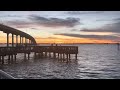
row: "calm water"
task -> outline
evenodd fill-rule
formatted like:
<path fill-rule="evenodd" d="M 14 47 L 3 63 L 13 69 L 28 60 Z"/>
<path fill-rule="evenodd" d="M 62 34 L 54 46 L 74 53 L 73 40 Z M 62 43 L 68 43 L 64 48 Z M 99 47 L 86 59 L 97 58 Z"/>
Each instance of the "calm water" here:
<path fill-rule="evenodd" d="M 80 47 L 79 48 L 78 61 L 74 60 L 74 56 L 73 54 L 71 62 L 65 63 L 67 62 L 61 62 L 57 60 L 51 59 L 43 59 L 33 60 L 33 54 L 31 54 L 31 59 L 27 62 L 23 62 L 23 54 L 19 54 L 17 57 L 17 64 L 7 65 L 1 66 L 0 68 L 16 78 L 32 79 L 120 79 L 120 52 L 118 49 L 117 45 L 108 44 L 110 45 L 105 44 L 101 45 L 94 44 L 88 45 L 89 44 L 86 44 L 82 45 L 76 45 Z"/>

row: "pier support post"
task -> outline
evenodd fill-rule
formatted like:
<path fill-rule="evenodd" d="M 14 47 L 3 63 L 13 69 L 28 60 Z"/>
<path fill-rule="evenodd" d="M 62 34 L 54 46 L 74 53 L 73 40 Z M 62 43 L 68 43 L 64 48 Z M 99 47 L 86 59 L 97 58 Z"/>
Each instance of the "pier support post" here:
<path fill-rule="evenodd" d="M 26 53 L 24 53 L 24 60 L 26 60 Z"/>
<path fill-rule="evenodd" d="M 54 51 L 53 56 L 54 60 L 56 57 L 56 53 Z"/>
<path fill-rule="evenodd" d="M 65 58 L 65 54 L 63 52 L 63 61 Z"/>
<path fill-rule="evenodd" d="M 8 55 L 8 64 L 10 64 L 10 55 Z"/>
<path fill-rule="evenodd" d="M 27 38 L 25 38 L 25 43 L 27 46 Z"/>
<path fill-rule="evenodd" d="M 9 33 L 7 33 L 7 47 L 9 47 Z"/>
<path fill-rule="evenodd" d="M 70 53 L 69 55 L 69 61 L 70 59 Z"/>
<path fill-rule="evenodd" d="M 45 57 L 47 57 L 47 52 L 45 52 Z"/>
<path fill-rule="evenodd" d="M 42 51 L 41 55 L 42 59 L 44 55 Z"/>
<path fill-rule="evenodd" d="M 29 38 L 29 46 L 31 44 L 31 40 Z"/>
<path fill-rule="evenodd" d="M 2 56 L 2 64 L 4 64 L 4 56 Z"/>
<path fill-rule="evenodd" d="M 14 55 L 15 63 L 16 61 L 16 55 Z"/>
<path fill-rule="evenodd" d="M 20 37 L 20 46 L 21 44 L 21 35 Z"/>
<path fill-rule="evenodd" d="M 28 54 L 28 61 L 30 58 L 30 54 Z"/>
<path fill-rule="evenodd" d="M 18 44 L 18 35 L 16 35 L 16 47 Z"/>
<path fill-rule="evenodd" d="M 49 52 L 49 56 L 51 59 L 51 52 Z"/>
<path fill-rule="evenodd" d="M 14 47 L 14 34 L 12 34 L 12 47 Z"/>
<path fill-rule="evenodd" d="M 13 63 L 13 55 L 11 55 L 11 63 Z"/>
<path fill-rule="evenodd" d="M 1 55 L 0 57 L 0 64 L 1 62 Z"/>
<path fill-rule="evenodd" d="M 23 36 L 22 39 L 22 46 L 24 42 L 23 41 Z"/>
<path fill-rule="evenodd" d="M 59 58 L 59 52 L 58 54 L 58 60 Z"/>
<path fill-rule="evenodd" d="M 38 53 L 38 58 L 41 58 L 41 53 Z"/>
<path fill-rule="evenodd" d="M 77 54 L 75 54 L 75 58 L 77 61 Z"/>
<path fill-rule="evenodd" d="M 68 53 L 67 55 L 67 62 L 68 60 Z"/>
<path fill-rule="evenodd" d="M 34 52 L 34 59 L 36 59 L 36 52 Z"/>
<path fill-rule="evenodd" d="M 62 54 L 60 54 L 60 59 L 62 59 Z"/>

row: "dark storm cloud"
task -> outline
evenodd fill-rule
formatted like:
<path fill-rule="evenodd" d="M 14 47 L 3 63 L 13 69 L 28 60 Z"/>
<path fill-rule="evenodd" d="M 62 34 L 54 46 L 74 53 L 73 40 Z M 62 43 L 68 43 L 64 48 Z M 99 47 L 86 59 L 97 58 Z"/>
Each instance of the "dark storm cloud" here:
<path fill-rule="evenodd" d="M 109 35 L 88 35 L 74 34 L 63 33 L 59 34 L 54 34 L 56 35 L 60 35 L 73 37 L 82 38 L 94 39 L 105 40 L 114 40 L 119 38 L 120 37 Z"/>
<path fill-rule="evenodd" d="M 74 15 L 87 14 L 93 14 L 100 13 L 104 13 L 104 11 L 69 11 L 65 13 L 68 13 L 66 14 Z"/>
<path fill-rule="evenodd" d="M 41 25 L 47 27 L 73 27 L 79 24 L 79 18 L 70 18 L 72 17 L 64 19 L 58 18 L 47 18 L 39 16 L 33 15 L 32 15 L 28 18 L 31 20 L 35 23 L 39 25 Z"/>

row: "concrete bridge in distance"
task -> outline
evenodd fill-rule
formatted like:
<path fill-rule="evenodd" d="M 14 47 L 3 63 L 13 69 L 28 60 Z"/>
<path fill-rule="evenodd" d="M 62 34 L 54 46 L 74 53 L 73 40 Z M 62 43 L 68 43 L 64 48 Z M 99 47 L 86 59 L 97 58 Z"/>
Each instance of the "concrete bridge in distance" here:
<path fill-rule="evenodd" d="M 34 38 L 30 35 L 26 33 L 21 31 L 5 25 L 1 24 L 0 25 L 0 31 L 3 31 L 3 33 L 6 33 L 7 39 L 6 46 L 2 47 L 0 47 L 0 65 L 5 63 L 5 61 L 9 64 L 16 62 L 17 59 L 16 58 L 17 54 L 22 53 L 24 54 L 24 60 L 30 59 L 30 53 L 33 52 L 34 52 L 34 59 L 43 58 L 52 58 L 50 57 L 60 60 L 65 60 L 69 61 L 70 60 L 70 56 L 71 54 L 75 54 L 75 59 L 77 59 L 78 49 L 78 47 L 76 46 L 41 46 L 37 45 L 37 44 Z M 12 41 L 11 46 L 9 41 L 10 40 L 9 35 L 12 34 Z M 3 58 L 7 56 L 8 57 L 7 61 Z"/>
<path fill-rule="evenodd" d="M 12 28 L 11 27 L 0 24 L 0 31 L 4 31 L 2 32 L 7 34 L 7 46 L 8 48 L 10 43 L 9 42 L 9 34 L 12 34 L 12 47 L 14 47 L 16 43 L 16 46 L 19 45 L 27 44 L 31 44 L 36 45 L 36 42 L 34 38 L 28 34 L 16 29 Z M 14 42 L 14 38 L 16 38 L 16 42 L 15 44 Z M 21 42 L 18 42 L 18 38 L 19 40 Z M 19 35 L 19 39 L 18 37 Z M 14 37 L 15 36 L 17 37 Z"/>

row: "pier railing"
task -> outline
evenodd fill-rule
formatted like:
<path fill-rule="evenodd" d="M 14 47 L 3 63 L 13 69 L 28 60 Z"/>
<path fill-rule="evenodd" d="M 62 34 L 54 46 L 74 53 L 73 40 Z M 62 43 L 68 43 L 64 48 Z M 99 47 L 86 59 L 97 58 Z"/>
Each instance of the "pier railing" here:
<path fill-rule="evenodd" d="M 76 46 L 28 46 L 26 47 L 0 47 L 0 55 L 4 55 L 15 54 L 19 53 L 32 52 L 49 52 L 62 53 L 77 54 L 78 52 L 78 47 Z"/>
<path fill-rule="evenodd" d="M 65 53 L 68 54 L 66 53 L 73 54 L 77 54 L 78 52 L 78 47 L 76 46 L 35 46 L 35 49 L 34 47 L 33 51 L 38 52 L 50 52 L 61 53 Z"/>

